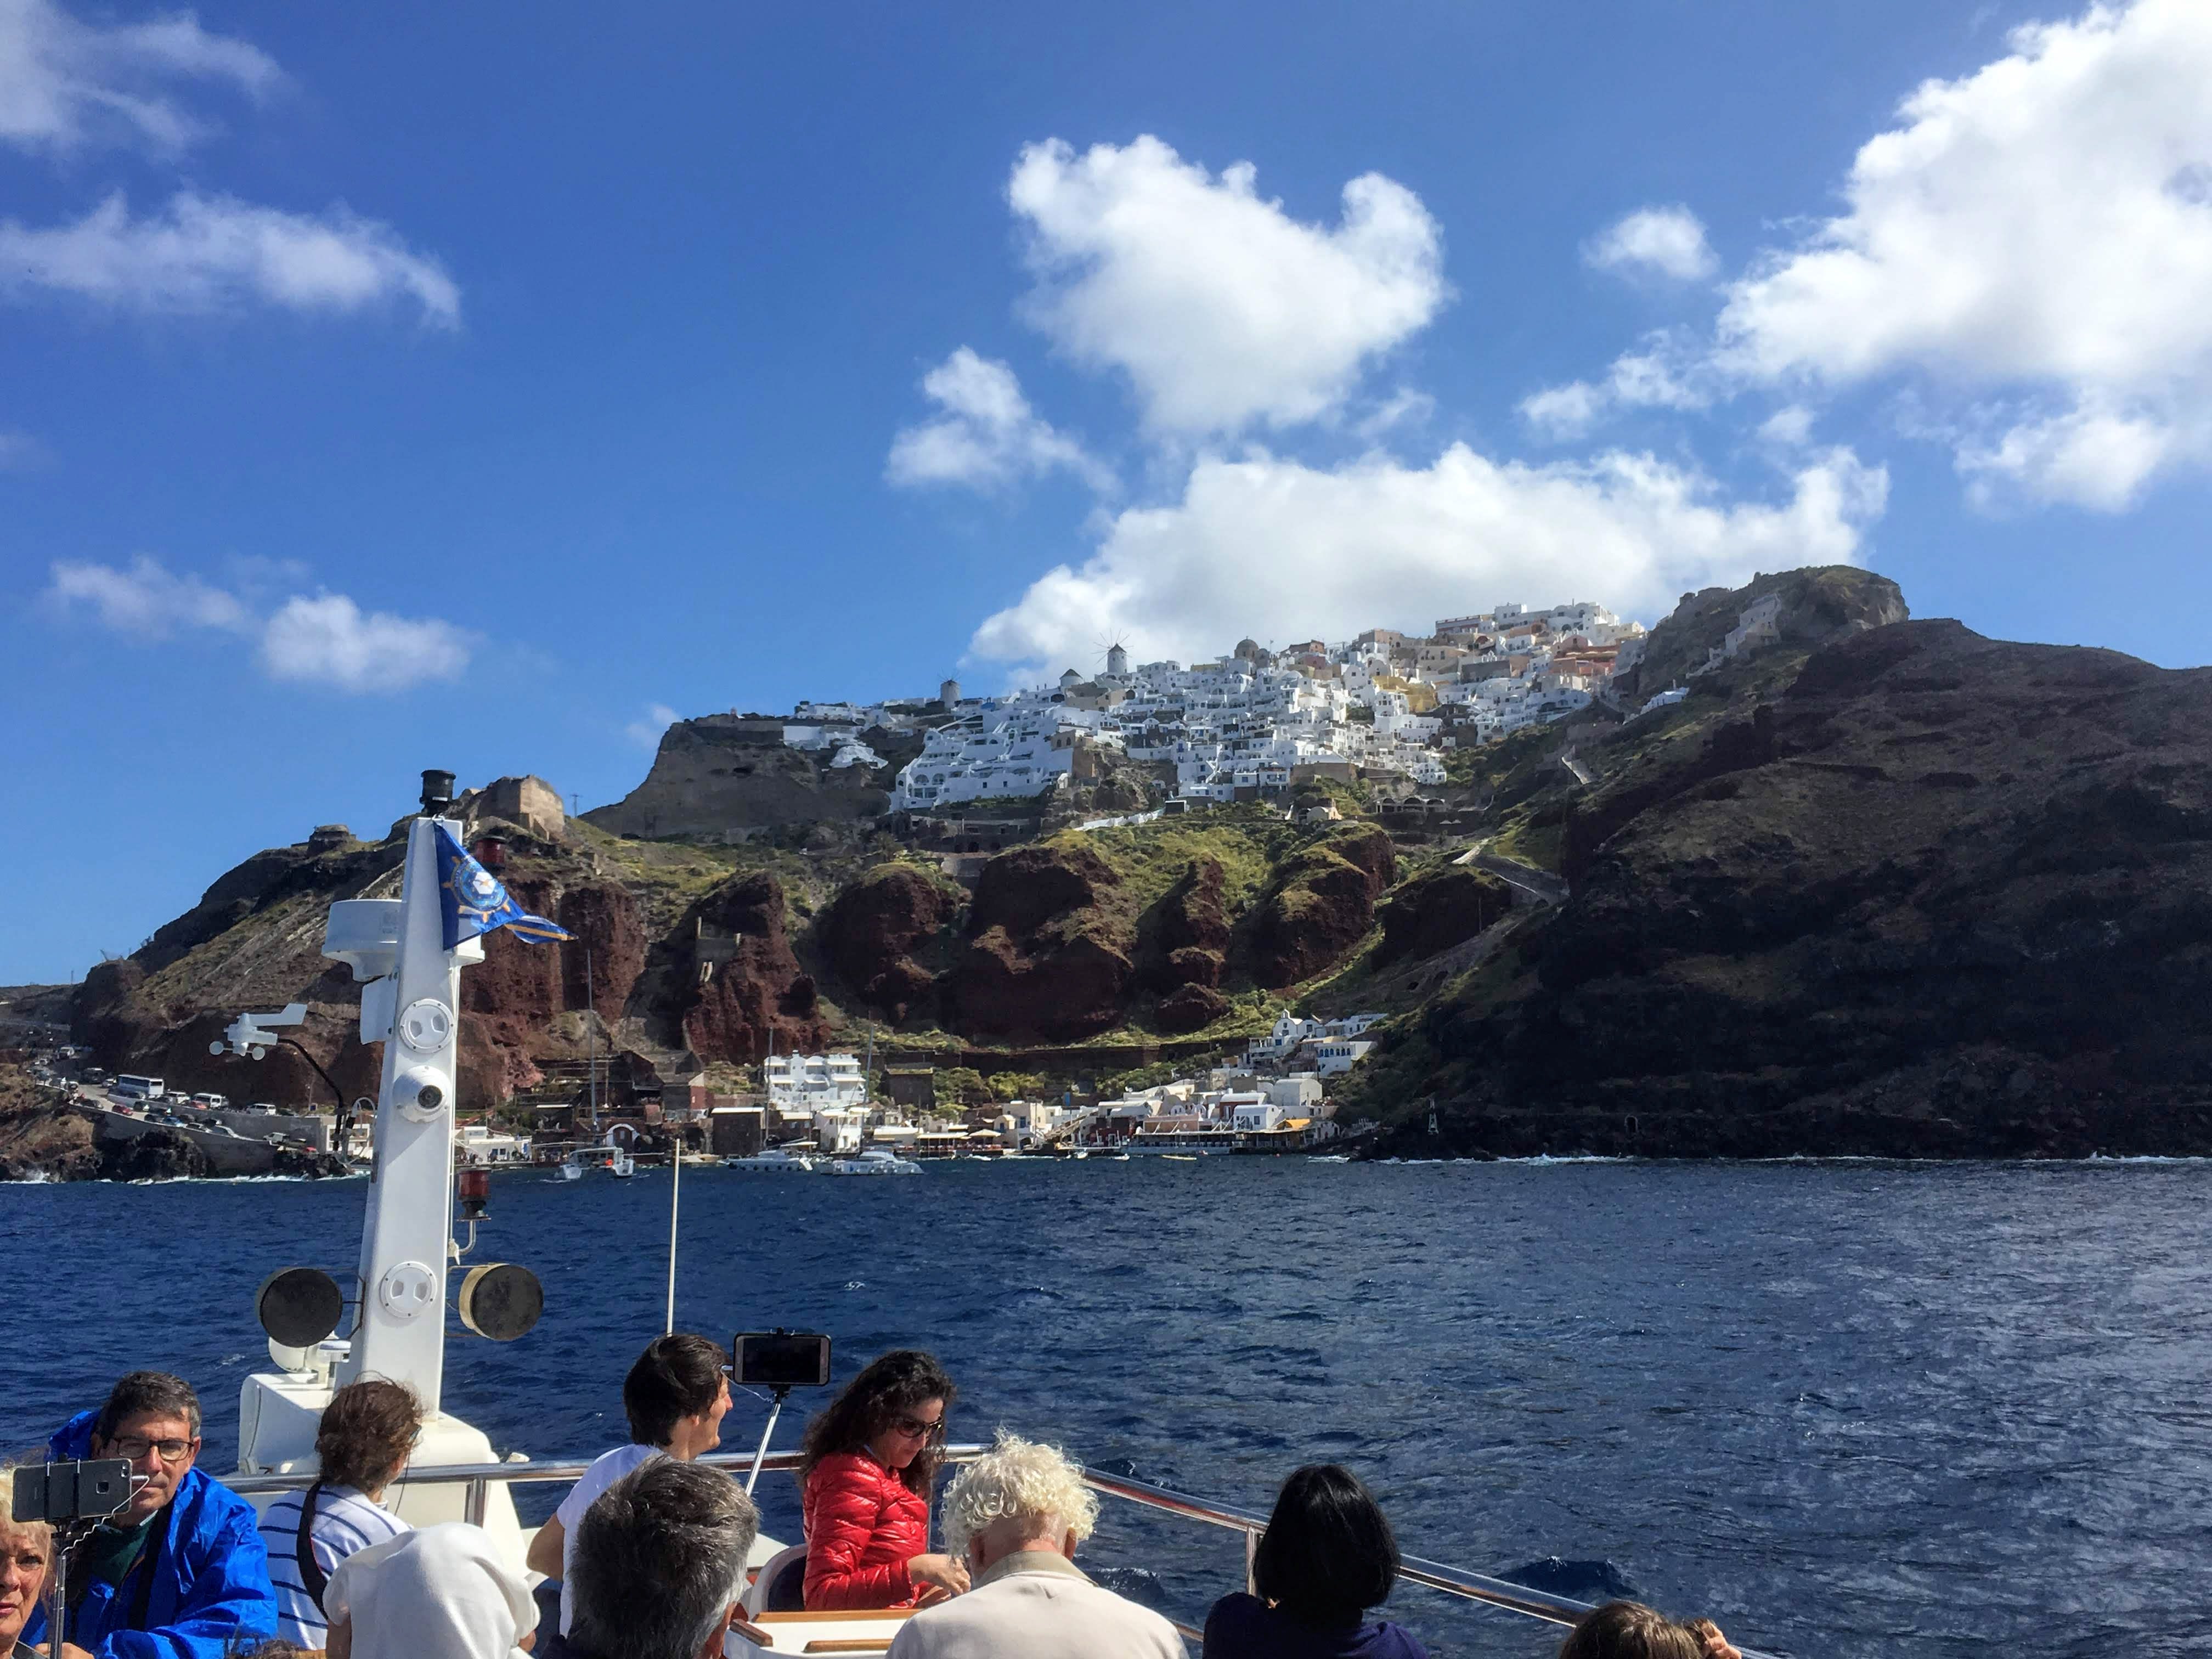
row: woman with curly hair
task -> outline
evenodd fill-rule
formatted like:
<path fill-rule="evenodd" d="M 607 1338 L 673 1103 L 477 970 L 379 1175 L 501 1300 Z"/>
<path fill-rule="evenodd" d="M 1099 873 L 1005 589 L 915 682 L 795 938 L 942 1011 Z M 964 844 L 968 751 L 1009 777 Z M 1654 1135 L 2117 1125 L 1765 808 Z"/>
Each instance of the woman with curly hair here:
<path fill-rule="evenodd" d="M 901 1350 L 882 1355 L 866 1368 L 805 1430 L 798 1475 L 803 1489 L 803 1520 L 807 1551 L 803 1596 L 808 1610 L 923 1607 L 968 1589 L 966 1567 L 949 1555 L 927 1552 L 930 1492 L 943 1456 L 945 1417 L 957 1389 L 933 1357 L 918 1351 Z"/>

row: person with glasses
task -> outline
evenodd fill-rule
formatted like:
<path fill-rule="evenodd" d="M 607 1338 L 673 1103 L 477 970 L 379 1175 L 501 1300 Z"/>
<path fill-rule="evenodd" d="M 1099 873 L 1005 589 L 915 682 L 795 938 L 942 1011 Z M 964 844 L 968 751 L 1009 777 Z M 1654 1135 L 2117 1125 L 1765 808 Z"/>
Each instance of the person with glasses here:
<path fill-rule="evenodd" d="M 930 1492 L 943 1457 L 945 1417 L 957 1389 L 934 1358 L 920 1351 L 901 1350 L 884 1354 L 867 1365 L 804 1431 L 799 1466 L 806 1557 L 803 1598 L 807 1610 L 927 1607 L 969 1589 L 969 1573 L 961 1560 L 927 1550 Z"/>
<path fill-rule="evenodd" d="M 0 1464 L 0 1659 L 40 1659 L 31 1648 L 17 1640 L 40 1601 L 52 1565 L 54 1543 L 52 1527 L 40 1521 L 16 1522 L 13 1514 L 14 1467 Z"/>
<path fill-rule="evenodd" d="M 136 1490 L 126 1504 L 73 1548 L 70 1559 L 71 1602 L 57 1659 L 218 1659 L 276 1631 L 276 1608 L 264 1547 L 252 1505 L 196 1468 L 202 1418 L 196 1394 L 183 1379 L 166 1373 L 137 1370 L 117 1382 L 102 1407 L 74 1416 L 48 1443 L 48 1461 L 125 1458 L 130 1464 Z M 42 1609 L 25 1631 L 24 1640 L 38 1645 L 47 1641 Z"/>
<path fill-rule="evenodd" d="M 623 1381 L 623 1397 L 632 1442 L 599 1456 L 532 1538 L 525 1562 L 531 1570 L 560 1580 L 559 1632 L 565 1636 L 574 1628 L 574 1597 L 568 1581 L 575 1531 L 592 1502 L 611 1485 L 651 1458 L 665 1455 L 680 1462 L 692 1461 L 720 1445 L 720 1423 L 731 1407 L 727 1352 L 712 1339 L 688 1333 L 658 1337 L 647 1344 Z"/>

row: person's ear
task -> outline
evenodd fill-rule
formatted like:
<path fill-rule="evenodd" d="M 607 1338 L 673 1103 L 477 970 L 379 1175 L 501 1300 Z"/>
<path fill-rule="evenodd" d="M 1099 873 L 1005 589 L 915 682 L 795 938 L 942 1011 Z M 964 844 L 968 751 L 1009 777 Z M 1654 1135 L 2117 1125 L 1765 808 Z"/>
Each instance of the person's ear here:
<path fill-rule="evenodd" d="M 1066 1558 L 1072 1560 L 1079 1546 L 1079 1541 L 1075 1529 L 1070 1528 L 1065 1533 L 1060 1553 Z"/>

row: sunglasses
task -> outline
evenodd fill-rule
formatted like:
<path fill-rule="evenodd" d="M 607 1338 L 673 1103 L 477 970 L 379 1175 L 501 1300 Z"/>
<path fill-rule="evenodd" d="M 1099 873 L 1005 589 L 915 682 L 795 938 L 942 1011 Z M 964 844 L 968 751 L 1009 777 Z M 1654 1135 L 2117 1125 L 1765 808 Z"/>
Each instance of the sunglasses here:
<path fill-rule="evenodd" d="M 945 1431 L 945 1419 L 941 1416 L 933 1421 L 927 1422 L 910 1417 L 902 1415 L 893 1419 L 890 1425 L 894 1431 L 907 1438 L 920 1439 L 935 1439 L 942 1437 Z"/>

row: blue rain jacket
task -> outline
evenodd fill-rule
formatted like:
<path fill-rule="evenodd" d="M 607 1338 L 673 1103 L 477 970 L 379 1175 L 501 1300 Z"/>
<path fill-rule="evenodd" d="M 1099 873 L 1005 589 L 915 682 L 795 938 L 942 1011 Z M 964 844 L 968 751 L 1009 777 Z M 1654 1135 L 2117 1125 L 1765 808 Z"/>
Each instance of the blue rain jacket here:
<path fill-rule="evenodd" d="M 160 1526 L 120 1585 L 90 1584 L 70 1619 L 66 1638 L 102 1659 L 222 1659 L 240 1638 L 258 1639 L 276 1633 L 276 1606 L 255 1512 L 247 1502 L 195 1467 L 184 1476 Z M 74 1416 L 49 1443 L 48 1457 L 55 1461 L 88 1458 L 94 1411 Z M 43 1607 L 22 1632 L 22 1641 L 42 1644 L 46 1638 Z M 131 1616 L 143 1590 L 145 1617 L 135 1622 Z"/>

